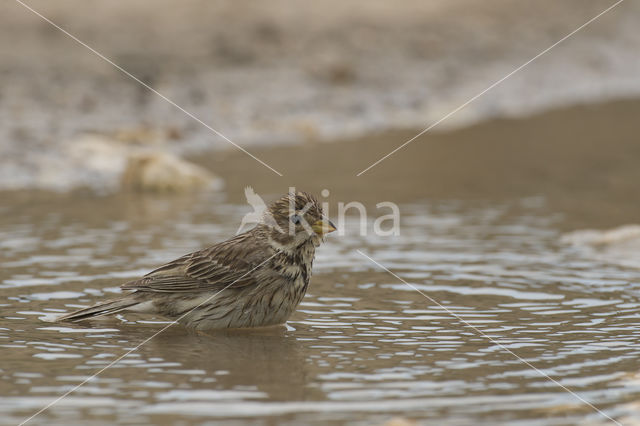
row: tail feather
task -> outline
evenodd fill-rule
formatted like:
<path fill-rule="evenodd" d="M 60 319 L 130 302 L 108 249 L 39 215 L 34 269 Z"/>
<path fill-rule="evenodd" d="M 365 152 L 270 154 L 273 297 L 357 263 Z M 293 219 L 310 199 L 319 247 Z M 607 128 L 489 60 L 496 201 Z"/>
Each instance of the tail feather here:
<path fill-rule="evenodd" d="M 118 299 L 111 300 L 97 304 L 91 307 L 84 308 L 61 316 L 57 318 L 57 321 L 65 321 L 76 322 L 100 316 L 112 314 L 125 310 L 139 303 L 139 301 L 132 297 L 126 297 Z"/>

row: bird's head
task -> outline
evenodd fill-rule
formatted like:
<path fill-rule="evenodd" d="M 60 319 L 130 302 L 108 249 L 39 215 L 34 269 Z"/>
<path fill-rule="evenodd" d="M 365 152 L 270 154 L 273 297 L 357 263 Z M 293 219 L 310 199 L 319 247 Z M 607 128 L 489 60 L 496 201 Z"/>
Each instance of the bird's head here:
<path fill-rule="evenodd" d="M 286 249 L 293 249 L 310 240 L 317 246 L 321 242 L 324 235 L 337 229 L 323 213 L 322 208 L 315 197 L 305 192 L 300 191 L 285 195 L 271 204 L 265 214 L 264 224 L 270 228 L 270 237 L 272 241 Z"/>

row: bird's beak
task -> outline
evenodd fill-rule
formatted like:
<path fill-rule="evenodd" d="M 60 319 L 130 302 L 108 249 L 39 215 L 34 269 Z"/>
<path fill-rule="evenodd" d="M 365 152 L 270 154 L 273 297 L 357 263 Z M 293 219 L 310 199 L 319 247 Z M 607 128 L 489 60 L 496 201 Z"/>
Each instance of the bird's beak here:
<path fill-rule="evenodd" d="M 321 236 L 334 231 L 337 229 L 331 221 L 327 220 L 321 220 L 323 219 L 316 221 L 311 227 L 313 231 Z"/>

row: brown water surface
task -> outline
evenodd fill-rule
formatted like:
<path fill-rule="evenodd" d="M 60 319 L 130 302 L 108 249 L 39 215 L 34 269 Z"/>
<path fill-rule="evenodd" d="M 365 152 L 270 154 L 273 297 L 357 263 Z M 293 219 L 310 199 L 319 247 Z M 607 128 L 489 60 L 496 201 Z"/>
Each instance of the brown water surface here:
<path fill-rule="evenodd" d="M 402 235 L 395 237 L 361 237 L 353 234 L 332 238 L 319 250 L 311 290 L 286 328 L 194 336 L 178 325 L 167 330 L 36 418 L 33 424 L 139 423 L 147 422 L 196 424 L 206 419 L 226 419 L 303 422 L 380 423 L 393 414 L 451 424 L 533 420 L 544 415 L 552 425 L 599 419 L 598 415 L 575 398 L 393 276 L 376 267 L 354 250 L 362 250 L 478 329 L 613 416 L 640 394 L 640 383 L 628 378 L 637 371 L 640 337 L 638 296 L 640 271 L 592 261 L 575 249 L 558 245 L 557 216 L 548 210 L 540 197 L 501 204 L 450 202 L 420 202 L 403 204 Z M 130 315 L 79 325 L 43 322 L 46 317 L 114 294 L 120 282 L 133 278 L 163 262 L 232 234 L 245 208 L 208 197 L 197 199 L 92 199 L 70 204 L 46 201 L 3 211 L 0 230 L 2 255 L 2 350 L 0 415 L 7 424 L 18 423 L 163 327 L 162 319 Z"/>
<path fill-rule="evenodd" d="M 226 195 L 97 197 L 81 193 L 64 196 L 30 193 L 5 193 L 0 208 L 0 424 L 17 424 L 139 344 L 167 324 L 162 318 L 128 315 L 78 325 L 46 322 L 53 315 L 115 295 L 118 285 L 180 255 L 233 235 L 248 206 L 242 204 L 242 184 L 253 183 L 260 192 L 285 192 L 288 181 L 308 183 L 311 190 L 330 189 L 333 210 L 337 201 L 363 200 L 369 209 L 369 229 L 379 213 L 375 201 L 398 201 L 402 215 L 400 236 L 359 236 L 356 216 L 342 223 L 347 235 L 331 235 L 319 250 L 309 293 L 285 328 L 194 335 L 178 325 L 168 329 L 32 420 L 32 424 L 64 425 L 123 424 L 287 424 L 316 423 L 381 424 L 393 416 L 404 416 L 428 424 L 599 424 L 607 420 L 574 395 L 542 376 L 541 371 L 613 417 L 625 422 L 638 415 L 640 334 L 640 269 L 596 259 L 590 249 L 561 245 L 558 238 L 568 228 L 623 224 L 635 217 L 637 200 L 628 196 L 634 186 L 632 159 L 636 149 L 631 136 L 638 124 L 626 118 L 627 130 L 616 135 L 616 145 L 589 126 L 600 126 L 596 112 L 578 125 L 562 116 L 571 111 L 521 122 L 501 122 L 452 135 L 435 135 L 357 180 L 340 155 L 350 155 L 351 165 L 362 159 L 362 169 L 395 140 L 373 139 L 346 145 L 329 144 L 264 151 L 269 160 L 298 158 L 283 181 L 271 180 L 236 156 L 217 160 L 230 188 Z M 536 127 L 543 136 L 536 150 L 526 144 L 518 151 L 508 144 Z M 504 142 L 486 152 L 471 143 L 488 139 L 491 131 Z M 415 288 L 377 267 L 355 250 L 371 256 Z M 580 133 L 586 145 L 571 148 L 567 132 Z M 524 152 L 510 165 L 498 160 L 509 152 Z M 467 148 L 456 153 L 446 144 L 457 141 Z M 532 177 L 517 166 L 536 163 Z M 591 168 L 585 162 L 599 158 L 602 168 Z M 597 188 L 598 176 L 607 176 L 608 185 Z M 246 174 L 233 180 L 231 170 L 246 170 Z M 608 128 L 619 114 L 609 114 Z M 332 155 L 337 159 L 333 170 L 328 164 Z M 540 370 L 534 371 L 514 354 Z M 590 206 L 587 214 L 575 206 Z M 475 172 L 475 182 L 464 170 Z"/>

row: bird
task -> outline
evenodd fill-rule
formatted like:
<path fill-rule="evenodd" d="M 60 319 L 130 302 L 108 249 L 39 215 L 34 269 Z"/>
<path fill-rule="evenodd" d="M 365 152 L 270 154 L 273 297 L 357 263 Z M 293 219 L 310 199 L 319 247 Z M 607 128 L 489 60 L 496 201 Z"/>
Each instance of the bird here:
<path fill-rule="evenodd" d="M 324 214 L 321 206 L 313 195 L 302 191 L 292 191 L 271 203 L 258 224 L 250 230 L 201 250 L 190 253 L 161 266 L 138 279 L 124 283 L 120 287 L 127 293 L 116 299 L 110 300 L 60 316 L 57 321 L 78 322 L 96 317 L 124 312 L 146 313 L 160 315 L 197 331 L 219 329 L 260 327 L 284 324 L 304 297 L 309 285 L 316 248 L 324 241 L 326 235 L 337 228 Z"/>

